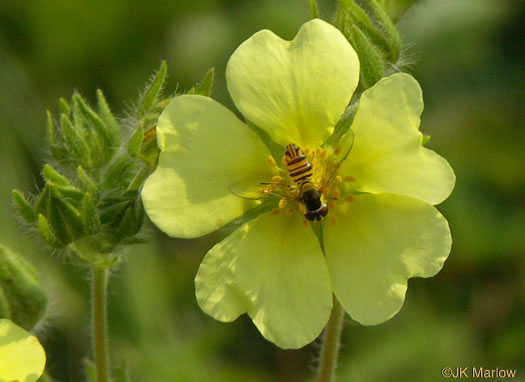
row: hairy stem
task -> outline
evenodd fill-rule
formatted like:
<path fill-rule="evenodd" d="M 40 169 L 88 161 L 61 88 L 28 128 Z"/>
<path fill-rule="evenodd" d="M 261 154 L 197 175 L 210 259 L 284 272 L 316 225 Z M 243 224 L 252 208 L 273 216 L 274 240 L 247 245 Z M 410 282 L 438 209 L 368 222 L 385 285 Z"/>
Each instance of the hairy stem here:
<path fill-rule="evenodd" d="M 96 382 L 109 382 L 109 360 L 107 318 L 107 284 L 110 270 L 96 265 L 92 265 L 92 319 L 93 341 L 93 345 L 95 361 L 96 378 Z"/>
<path fill-rule="evenodd" d="M 321 355 L 317 378 L 317 382 L 333 382 L 335 379 L 335 374 L 340 346 L 340 342 L 344 320 L 344 310 L 334 295 L 333 306 L 330 318 L 324 332 L 321 351 Z"/>

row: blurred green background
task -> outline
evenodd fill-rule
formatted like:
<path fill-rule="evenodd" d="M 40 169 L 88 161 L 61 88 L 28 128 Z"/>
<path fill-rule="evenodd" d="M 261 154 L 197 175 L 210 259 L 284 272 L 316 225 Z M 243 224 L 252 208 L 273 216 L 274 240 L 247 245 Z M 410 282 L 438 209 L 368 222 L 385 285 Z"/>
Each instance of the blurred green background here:
<path fill-rule="evenodd" d="M 519 368 L 517 380 L 525 381 L 525 105 L 525 9 L 523 0 L 426 0 L 411 8 L 400 22 L 408 70 L 420 81 L 426 98 L 421 130 L 433 137 L 428 145 L 449 160 L 457 175 L 457 185 L 451 197 L 439 207 L 451 224 L 454 246 L 443 270 L 434 279 L 411 279 L 403 311 L 389 321 L 376 327 L 362 327 L 349 322 L 345 327 L 339 381 L 440 381 L 442 367 Z M 75 89 L 94 102 L 96 89 L 101 87 L 114 111 L 123 117 L 160 61 L 166 58 L 169 70 L 168 91 L 188 89 L 214 65 L 217 71 L 213 97 L 232 107 L 225 88 L 224 67 L 229 56 L 238 45 L 256 31 L 265 27 L 290 40 L 308 16 L 307 0 L 264 0 L 253 2 L 230 0 L 89 0 L 2 0 L 0 7 L 0 216 L 0 242 L 24 255 L 38 267 L 51 299 L 47 320 L 37 331 L 48 353 L 48 371 L 59 381 L 83 381 L 82 358 L 90 355 L 88 274 L 58 255 L 52 254 L 13 218 L 12 188 L 34 193 L 43 186 L 39 171 L 47 160 L 45 110 L 58 111 L 58 97 L 69 97 Z M 245 315 L 230 325 L 216 322 L 200 311 L 194 298 L 193 278 L 204 254 L 221 236 L 213 234 L 198 240 L 170 240 L 147 221 L 145 231 L 150 243 L 134 247 L 110 283 L 110 345 L 115 366 L 128 364 L 134 381 L 310 381 L 318 347 L 315 343 L 297 351 L 282 351 L 263 339 Z M 327 0 L 320 3 L 322 17 L 330 18 L 335 4 Z"/>

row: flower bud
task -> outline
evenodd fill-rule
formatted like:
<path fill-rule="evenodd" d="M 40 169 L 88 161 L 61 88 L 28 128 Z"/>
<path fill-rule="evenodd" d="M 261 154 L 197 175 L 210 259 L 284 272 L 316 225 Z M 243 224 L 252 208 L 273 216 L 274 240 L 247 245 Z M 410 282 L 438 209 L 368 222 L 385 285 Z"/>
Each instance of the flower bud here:
<path fill-rule="evenodd" d="M 33 266 L 27 262 L 24 258 L 0 245 L 0 318 L 9 318 L 17 324 L 25 329 L 30 330 L 44 315 L 47 303 L 47 298 L 45 292 L 40 283 L 38 275 Z"/>

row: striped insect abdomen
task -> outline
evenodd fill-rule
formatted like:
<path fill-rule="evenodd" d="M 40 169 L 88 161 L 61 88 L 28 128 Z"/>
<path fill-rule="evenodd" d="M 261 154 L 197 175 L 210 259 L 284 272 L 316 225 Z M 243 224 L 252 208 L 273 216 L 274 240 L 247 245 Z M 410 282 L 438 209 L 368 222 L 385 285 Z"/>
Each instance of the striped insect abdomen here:
<path fill-rule="evenodd" d="M 293 181 L 300 186 L 311 178 L 313 174 L 312 166 L 301 149 L 296 145 L 292 143 L 289 143 L 286 148 L 285 157 L 285 161 L 289 175 Z"/>

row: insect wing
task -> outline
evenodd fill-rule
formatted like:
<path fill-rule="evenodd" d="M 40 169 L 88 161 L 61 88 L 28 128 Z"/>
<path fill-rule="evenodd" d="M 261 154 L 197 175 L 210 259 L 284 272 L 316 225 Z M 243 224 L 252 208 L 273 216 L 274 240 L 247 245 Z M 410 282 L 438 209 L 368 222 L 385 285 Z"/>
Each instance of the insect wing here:
<path fill-rule="evenodd" d="M 240 181 L 231 184 L 229 187 L 231 193 L 241 198 L 251 200 L 260 200 L 275 199 L 283 197 L 279 193 L 270 190 L 267 186 L 273 184 L 271 183 L 265 182 L 261 179 L 253 178 L 247 178 Z"/>
<path fill-rule="evenodd" d="M 342 165 L 348 157 L 352 149 L 354 142 L 354 135 L 353 131 L 349 128 L 348 132 L 341 136 L 338 143 L 336 147 L 337 156 L 336 160 L 336 164 L 332 170 L 326 182 L 323 187 L 328 187 L 335 177 L 338 171 Z"/>

